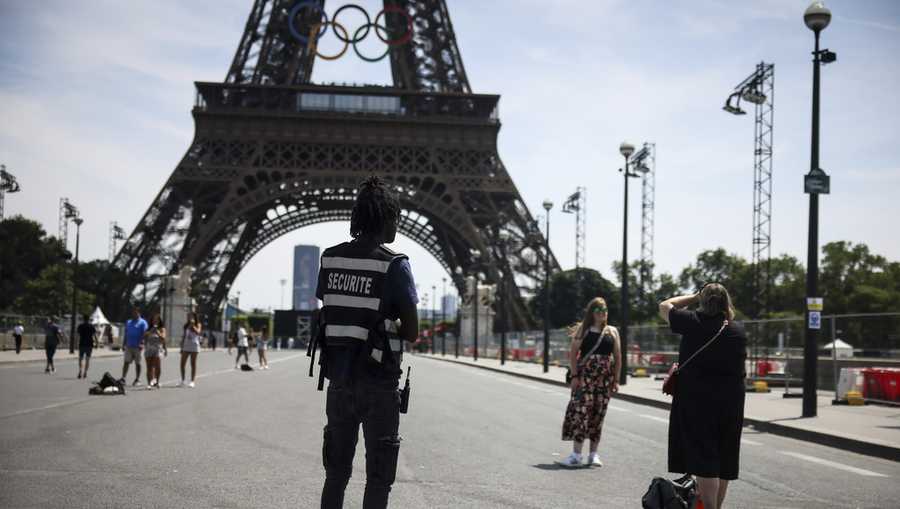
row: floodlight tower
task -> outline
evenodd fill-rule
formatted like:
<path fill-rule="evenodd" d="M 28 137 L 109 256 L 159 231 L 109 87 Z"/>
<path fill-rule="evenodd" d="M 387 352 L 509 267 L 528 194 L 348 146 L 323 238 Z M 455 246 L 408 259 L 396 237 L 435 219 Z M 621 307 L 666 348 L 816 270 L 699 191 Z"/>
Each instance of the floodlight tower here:
<path fill-rule="evenodd" d="M 14 193 L 20 191 L 20 187 L 15 177 L 6 171 L 6 165 L 0 165 L 0 220 L 3 220 L 4 216 L 4 205 L 5 193 Z"/>
<path fill-rule="evenodd" d="M 68 243 L 67 245 L 68 224 L 70 219 L 74 219 L 79 216 L 79 212 L 77 208 L 69 202 L 68 198 L 64 197 L 60 199 L 59 216 L 59 238 L 62 243 L 63 247 L 67 249 Z"/>
<path fill-rule="evenodd" d="M 730 94 L 723 109 L 728 112 L 737 115 L 747 114 L 740 106 L 741 99 L 754 105 L 755 114 L 754 135 L 754 181 L 753 204 L 752 260 L 753 274 L 753 317 L 757 318 L 768 309 L 771 284 L 771 239 L 773 140 L 774 104 L 774 64 L 760 62 L 753 73 L 735 87 L 734 91 Z"/>
<path fill-rule="evenodd" d="M 653 280 L 652 272 L 654 253 L 655 201 L 655 169 L 656 153 L 655 142 L 645 142 L 640 150 L 632 156 L 633 171 L 641 175 L 642 179 L 642 217 L 641 240 L 640 279 L 639 294 L 642 298 L 652 292 Z"/>
<path fill-rule="evenodd" d="M 576 242 L 575 257 L 575 267 L 576 269 L 584 266 L 585 260 L 586 222 L 586 188 L 582 186 L 576 188 L 576 192 L 568 197 L 562 206 L 562 212 L 567 213 L 574 213 L 576 220 L 575 238 Z"/>
<path fill-rule="evenodd" d="M 117 241 L 126 239 L 125 231 L 114 221 L 110 222 L 109 237 L 109 261 L 112 262 L 115 257 L 117 250 Z"/>

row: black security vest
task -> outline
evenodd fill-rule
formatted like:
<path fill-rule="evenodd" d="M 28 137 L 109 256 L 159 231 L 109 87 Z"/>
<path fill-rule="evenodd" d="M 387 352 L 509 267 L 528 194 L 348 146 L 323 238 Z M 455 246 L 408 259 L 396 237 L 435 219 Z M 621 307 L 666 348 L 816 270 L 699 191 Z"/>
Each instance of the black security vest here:
<path fill-rule="evenodd" d="M 358 248 L 350 243 L 343 243 L 325 250 L 321 258 L 320 282 L 324 304 L 323 310 L 326 344 L 330 347 L 353 346 L 364 343 L 366 355 L 377 364 L 390 363 L 391 372 L 399 368 L 402 344 L 397 333 L 396 323 L 385 316 L 383 299 L 388 270 L 392 262 L 408 258 L 381 246 L 369 253 L 360 256 Z"/>

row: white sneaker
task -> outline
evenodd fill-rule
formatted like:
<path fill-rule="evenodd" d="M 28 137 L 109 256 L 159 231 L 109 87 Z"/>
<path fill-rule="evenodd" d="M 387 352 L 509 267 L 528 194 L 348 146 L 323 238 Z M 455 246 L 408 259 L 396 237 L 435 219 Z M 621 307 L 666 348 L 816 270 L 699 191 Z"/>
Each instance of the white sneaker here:
<path fill-rule="evenodd" d="M 155 386 L 157 384 L 157 380 L 156 379 L 152 379 L 149 384 L 148 388 L 151 387 Z"/>
<path fill-rule="evenodd" d="M 587 460 L 586 465 L 593 467 L 602 467 L 603 465 L 602 461 L 599 459 L 599 455 L 595 453 L 590 453 Z"/>
<path fill-rule="evenodd" d="M 183 387 L 184 385 L 184 381 L 183 380 L 179 381 L 176 385 L 176 387 Z"/>
<path fill-rule="evenodd" d="M 189 382 L 187 386 L 189 387 L 187 388 L 193 388 L 195 387 L 195 383 L 192 381 L 190 382 Z"/>
<path fill-rule="evenodd" d="M 568 467 L 572 468 L 581 466 L 582 459 L 582 455 L 574 452 L 571 453 L 564 459 L 558 462 L 561 466 Z"/>

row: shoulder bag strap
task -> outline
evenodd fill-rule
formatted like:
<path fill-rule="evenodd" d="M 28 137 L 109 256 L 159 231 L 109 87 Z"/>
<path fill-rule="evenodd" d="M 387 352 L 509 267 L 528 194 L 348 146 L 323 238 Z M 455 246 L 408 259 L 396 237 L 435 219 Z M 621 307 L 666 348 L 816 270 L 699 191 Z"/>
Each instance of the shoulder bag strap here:
<path fill-rule="evenodd" d="M 598 340 L 593 347 L 589 350 L 587 354 L 583 356 L 580 360 L 588 357 L 593 354 L 600 345 L 603 337 L 607 330 L 609 326 L 607 324 L 601 332 Z M 580 361 L 577 366 L 580 370 L 581 365 Z M 590 331 L 588 328 L 588 334 Z"/>
<path fill-rule="evenodd" d="M 699 349 L 686 361 L 678 367 L 676 371 L 680 371 L 694 358 L 719 337 L 724 330 L 728 323 L 726 319 L 718 331 L 704 346 Z"/>

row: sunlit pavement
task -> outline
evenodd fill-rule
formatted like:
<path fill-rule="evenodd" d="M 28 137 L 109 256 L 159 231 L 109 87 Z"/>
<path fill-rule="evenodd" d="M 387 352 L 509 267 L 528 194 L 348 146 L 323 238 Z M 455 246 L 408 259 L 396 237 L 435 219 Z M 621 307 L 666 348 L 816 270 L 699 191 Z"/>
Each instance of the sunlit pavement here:
<path fill-rule="evenodd" d="M 173 387 L 178 378 L 177 354 L 165 359 L 162 390 L 130 390 L 126 396 L 87 396 L 89 382 L 77 380 L 74 360 L 59 361 L 56 375 L 45 375 L 41 365 L 26 363 L 0 368 L 0 507 L 316 507 L 322 480 L 321 449 L 324 398 L 306 374 L 307 360 L 302 351 L 270 352 L 271 370 L 244 372 L 233 370 L 234 358 L 221 351 L 200 354 L 200 376 L 194 389 Z M 413 392 L 409 414 L 401 418 L 402 447 L 391 507 L 534 507 L 636 507 L 651 478 L 665 473 L 667 417 L 666 411 L 614 400 L 608 415 L 600 450 L 604 468 L 562 471 L 553 463 L 567 453 L 569 444 L 559 441 L 561 420 L 568 394 L 566 389 L 458 365 L 410 356 Z M 897 507 L 900 464 L 785 438 L 745 431 L 741 477 L 729 491 L 727 507 Z M 364 478 L 364 460 L 360 445 L 346 507 L 360 507 Z M 108 370 L 117 376 L 121 373 L 121 357 L 94 359 L 90 380 Z"/>

